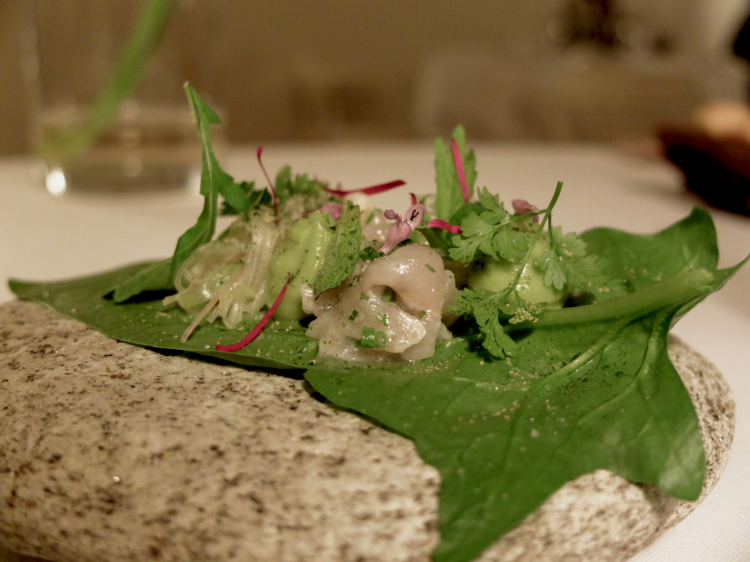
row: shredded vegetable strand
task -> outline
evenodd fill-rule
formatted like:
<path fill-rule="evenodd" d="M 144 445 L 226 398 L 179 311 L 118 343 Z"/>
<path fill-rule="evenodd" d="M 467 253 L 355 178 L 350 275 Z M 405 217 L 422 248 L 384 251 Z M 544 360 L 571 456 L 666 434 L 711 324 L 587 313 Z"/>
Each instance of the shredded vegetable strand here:
<path fill-rule="evenodd" d="M 465 202 L 468 202 L 470 197 L 468 189 L 464 170 L 463 163 L 458 144 L 455 140 L 451 140 L 451 145 L 454 163 L 462 191 L 463 197 Z"/>
<path fill-rule="evenodd" d="M 275 312 L 282 300 L 286 292 L 291 280 L 291 275 L 289 275 L 286 283 L 273 304 L 259 322 L 246 336 L 236 343 L 229 345 L 215 345 L 215 351 L 235 352 L 243 348 L 253 341 L 258 336 Z"/>
<path fill-rule="evenodd" d="M 207 314 L 212 311 L 219 301 L 223 293 L 221 289 L 218 289 L 205 307 L 201 311 L 182 335 L 181 340 L 184 344 L 188 340 L 190 336 Z M 231 286 L 236 282 L 242 271 L 241 267 L 230 279 L 227 284 Z"/>

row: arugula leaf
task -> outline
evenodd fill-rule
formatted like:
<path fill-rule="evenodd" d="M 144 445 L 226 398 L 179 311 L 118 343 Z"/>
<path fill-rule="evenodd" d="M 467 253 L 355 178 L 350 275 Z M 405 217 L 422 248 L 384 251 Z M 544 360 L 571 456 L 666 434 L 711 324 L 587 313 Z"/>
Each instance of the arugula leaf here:
<path fill-rule="evenodd" d="M 436 202 L 437 218 L 451 222 L 455 213 L 465 205 L 461 188 L 449 143 L 447 144 L 439 137 L 434 144 L 435 156 L 434 164 L 436 175 Z M 460 125 L 455 128 L 452 138 L 457 142 L 463 162 L 467 185 L 470 196 L 473 194 L 476 177 L 476 158 L 473 150 L 467 150 L 466 135 L 464 129 Z"/>
<path fill-rule="evenodd" d="M 205 103 L 190 84 L 186 84 L 185 89 L 197 127 L 202 148 L 202 169 L 200 185 L 200 192 L 204 197 L 204 208 L 195 225 L 186 231 L 178 240 L 172 260 L 170 271 L 170 278 L 174 277 L 177 269 L 182 263 L 195 249 L 211 240 L 215 231 L 219 193 L 223 196 L 229 206 L 239 212 L 247 212 L 250 207 L 250 201 L 245 190 L 238 185 L 229 174 L 223 171 L 213 151 L 209 131 L 210 126 L 221 122 L 218 116 Z"/>
<path fill-rule="evenodd" d="M 263 202 L 264 195 L 271 196 L 265 191 L 253 191 L 253 183 L 237 185 L 232 178 L 222 170 L 214 154 L 210 139 L 209 128 L 211 124 L 220 124 L 220 119 L 203 101 L 191 85 L 186 82 L 185 89 L 198 130 L 203 151 L 200 193 L 204 196 L 204 208 L 195 225 L 186 231 L 179 239 L 173 257 L 139 272 L 131 278 L 123 279 L 120 285 L 115 288 L 114 299 L 116 303 L 121 303 L 146 291 L 169 290 L 174 288 L 173 281 L 176 270 L 183 261 L 198 247 L 210 241 L 215 231 L 218 197 L 220 193 L 224 199 L 223 214 L 232 214 L 243 213 Z"/>
<path fill-rule="evenodd" d="M 185 343 L 180 342 L 180 337 L 193 319 L 177 307 L 165 308 L 160 300 L 119 304 L 101 296 L 111 292 L 123 282 L 162 262 L 133 265 L 98 275 L 67 281 L 47 283 L 31 283 L 11 280 L 9 284 L 12 291 L 20 298 L 36 301 L 67 317 L 76 319 L 116 340 L 157 349 L 172 350 L 221 358 L 246 366 L 280 369 L 303 369 L 317 356 L 317 342 L 305 336 L 305 329 L 296 322 L 270 322 L 259 336 L 248 346 L 234 353 L 214 351 L 215 344 L 231 344 L 238 340 L 238 333 L 251 329 L 257 319 L 252 319 L 236 330 L 226 329 L 218 323 L 204 325 Z"/>
<path fill-rule="evenodd" d="M 329 248 L 321 268 L 318 273 L 313 286 L 316 295 L 342 284 L 352 272 L 356 262 L 360 255 L 360 248 L 362 237 L 360 214 L 360 207 L 348 201 L 336 226 L 336 236 Z"/>

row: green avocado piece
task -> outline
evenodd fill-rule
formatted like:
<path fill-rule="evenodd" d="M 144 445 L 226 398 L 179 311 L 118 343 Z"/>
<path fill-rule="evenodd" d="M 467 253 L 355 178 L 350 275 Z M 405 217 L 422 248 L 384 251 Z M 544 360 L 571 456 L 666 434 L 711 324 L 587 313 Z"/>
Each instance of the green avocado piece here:
<path fill-rule="evenodd" d="M 302 283 L 313 283 L 326 255 L 328 248 L 335 236 L 333 229 L 335 222 L 328 214 L 317 211 L 296 221 L 288 228 L 284 242 L 274 253 L 269 268 L 269 288 L 267 302 L 270 307 L 285 285 L 290 273 L 292 278 L 286 293 L 273 316 L 278 320 L 300 320 L 306 316 L 302 308 L 302 298 L 300 290 Z"/>
<path fill-rule="evenodd" d="M 528 302 L 547 303 L 547 308 L 561 308 L 567 297 L 567 292 L 556 289 L 553 285 L 547 286 L 544 281 L 544 273 L 533 262 L 551 247 L 548 240 L 540 239 L 535 245 L 525 266 L 518 285 L 518 292 L 521 297 Z M 467 279 L 467 284 L 470 289 L 480 288 L 495 292 L 503 291 L 512 283 L 518 271 L 520 265 L 503 259 L 497 260 L 485 256 L 475 262 L 472 270 Z"/>

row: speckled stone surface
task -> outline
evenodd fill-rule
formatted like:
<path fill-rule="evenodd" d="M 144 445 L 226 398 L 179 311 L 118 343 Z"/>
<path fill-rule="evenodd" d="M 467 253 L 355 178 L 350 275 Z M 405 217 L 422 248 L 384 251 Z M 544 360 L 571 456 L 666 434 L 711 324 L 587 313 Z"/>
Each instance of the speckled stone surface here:
<path fill-rule="evenodd" d="M 438 473 L 419 459 L 412 442 L 318 400 L 304 381 L 153 352 L 114 341 L 32 303 L 16 302 L 0 306 L 0 543 L 13 550 L 59 562 L 175 561 L 340 562 L 427 562 L 438 537 L 436 526 Z M 607 472 L 598 471 L 565 485 L 531 516 L 482 555 L 481 561 L 617 561 L 626 559 L 687 515 L 697 504 L 675 501 L 654 488 L 637 486 Z M 673 337 L 669 351 L 698 409 L 708 462 L 705 496 L 722 473 L 733 433 L 734 407 L 727 385 L 711 364 Z"/>

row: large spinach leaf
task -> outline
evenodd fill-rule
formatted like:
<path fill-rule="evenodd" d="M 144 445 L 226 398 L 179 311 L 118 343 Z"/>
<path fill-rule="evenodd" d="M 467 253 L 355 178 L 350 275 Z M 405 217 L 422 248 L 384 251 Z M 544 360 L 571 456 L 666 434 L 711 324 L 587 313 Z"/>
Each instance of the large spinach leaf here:
<path fill-rule="evenodd" d="M 333 364 L 312 366 L 304 375 L 316 390 L 336 404 L 361 413 L 414 440 L 421 457 L 441 472 L 439 522 L 442 540 L 435 552 L 435 562 L 464 562 L 472 559 L 535 509 L 554 491 L 571 479 L 598 469 L 607 469 L 632 481 L 657 483 L 666 492 L 681 499 L 694 500 L 700 493 L 706 465 L 697 420 L 690 399 L 666 353 L 666 337 L 673 316 L 685 303 L 707 296 L 725 277 L 705 270 L 694 270 L 617 301 L 545 314 L 532 329 L 519 328 L 518 351 L 512 358 L 497 361 L 473 348 L 468 340 L 456 339 L 439 347 L 432 359 L 394 369 L 356 369 Z"/>
<path fill-rule="evenodd" d="M 221 358 L 243 365 L 279 369 L 298 369 L 307 367 L 317 354 L 317 342 L 305 336 L 298 322 L 270 322 L 260 336 L 242 350 L 232 353 L 214 351 L 215 344 L 231 344 L 237 340 L 238 331 L 224 328 L 219 323 L 203 325 L 184 344 L 179 339 L 192 319 L 177 307 L 165 308 L 159 300 L 134 300 L 118 305 L 113 299 L 101 297 L 112 292 L 121 282 L 151 267 L 152 263 L 134 265 L 98 275 L 67 281 L 44 283 L 29 283 L 11 280 L 10 288 L 19 297 L 41 303 L 65 316 L 76 319 L 116 340 L 151 348 L 179 351 Z M 246 331 L 252 327 L 254 321 L 239 328 Z"/>

